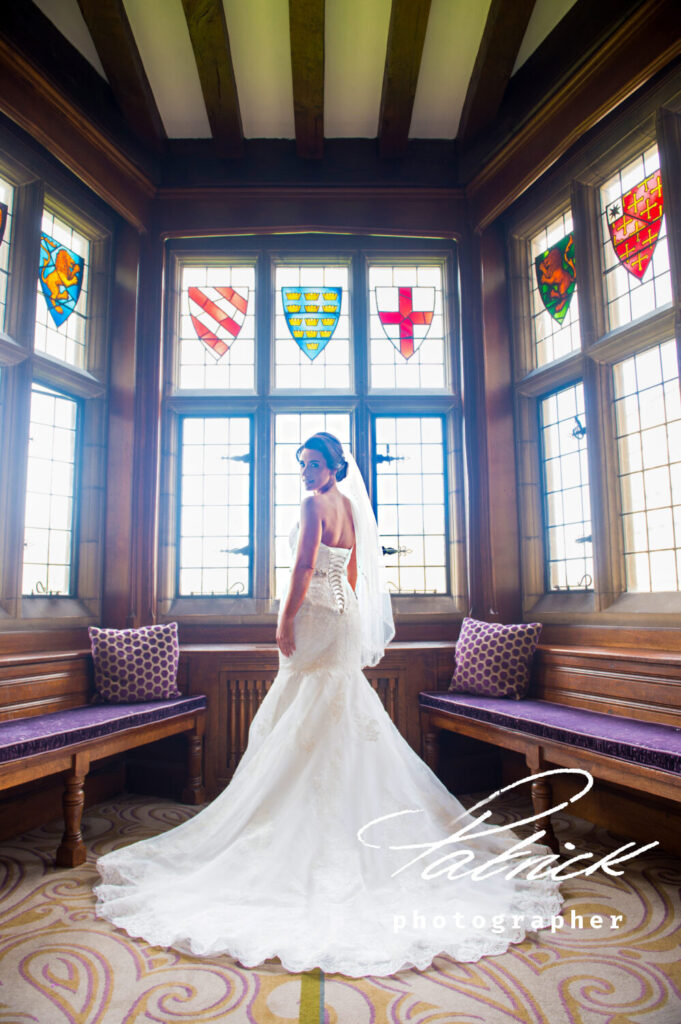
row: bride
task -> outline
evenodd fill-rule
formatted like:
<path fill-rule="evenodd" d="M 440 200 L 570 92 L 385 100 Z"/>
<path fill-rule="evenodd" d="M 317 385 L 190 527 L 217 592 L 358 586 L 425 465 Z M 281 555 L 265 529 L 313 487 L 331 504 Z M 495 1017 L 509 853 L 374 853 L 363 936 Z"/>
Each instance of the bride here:
<path fill-rule="evenodd" d="M 245 751 L 227 788 L 201 812 L 168 832 L 111 852 L 98 859 L 97 914 L 136 937 L 197 956 L 230 955 L 249 968 L 277 956 L 286 970 L 299 973 L 317 967 L 355 977 L 389 975 L 403 968 L 425 969 L 439 953 L 463 962 L 502 953 L 532 930 L 547 927 L 563 902 L 557 880 L 519 877 L 517 859 L 493 870 L 489 863 L 521 842 L 509 828 L 496 830 L 470 815 L 398 732 L 361 668 L 377 664 L 394 632 L 390 598 L 382 580 L 382 555 L 375 518 L 358 467 L 334 436 L 320 432 L 306 440 L 297 453 L 305 488 L 300 520 L 290 539 L 296 555 L 278 621 L 279 672 L 253 719 Z M 545 846 L 523 840 L 522 857 L 537 862 L 551 852 Z M 463 830 L 464 837 L 446 844 L 447 838 Z M 485 877 L 470 876 L 476 865 Z"/>

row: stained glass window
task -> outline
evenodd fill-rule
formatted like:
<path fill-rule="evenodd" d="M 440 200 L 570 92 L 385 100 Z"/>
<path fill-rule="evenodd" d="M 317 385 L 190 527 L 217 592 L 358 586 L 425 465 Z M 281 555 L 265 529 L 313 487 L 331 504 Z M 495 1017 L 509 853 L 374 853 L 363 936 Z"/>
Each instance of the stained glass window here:
<path fill-rule="evenodd" d="M 618 446 L 622 520 L 627 591 L 676 591 L 681 589 L 681 407 L 676 342 L 669 340 L 616 363 L 613 368 L 616 432 Z"/>
<path fill-rule="evenodd" d="M 652 312 L 671 301 L 671 280 L 666 232 L 666 219 L 663 215 L 663 188 L 657 146 L 652 146 L 628 163 L 601 187 L 602 233 L 608 327 L 613 329 Z"/>
<path fill-rule="evenodd" d="M 251 419 L 244 416 L 188 416 L 182 418 L 180 453 L 180 493 L 178 581 L 178 594 L 182 596 L 248 596 L 251 592 L 252 537 L 251 530 L 251 468 L 252 462 Z"/>
<path fill-rule="evenodd" d="M 542 399 L 540 403 L 540 425 L 546 547 L 547 590 L 593 589 L 593 565 L 586 426 L 583 386 L 580 381 Z"/>
<path fill-rule="evenodd" d="M 89 257 L 90 247 L 88 239 L 46 209 L 43 213 L 35 329 L 35 349 L 79 368 L 86 367 Z"/>
<path fill-rule="evenodd" d="M 567 210 L 555 218 L 530 240 L 530 257 L 529 276 L 532 328 L 535 350 L 535 365 L 539 367 L 580 349 L 580 344 L 577 275 L 577 268 L 571 212 Z"/>
<path fill-rule="evenodd" d="M 446 385 L 445 344 L 443 306 L 443 269 L 441 265 L 408 264 L 388 265 L 370 264 L 368 272 L 370 344 L 370 383 L 373 390 L 443 389 Z"/>
<path fill-rule="evenodd" d="M 0 329 L 4 329 L 9 269 L 10 244 L 12 235 L 13 204 L 14 190 L 10 183 L 0 177 Z"/>
<path fill-rule="evenodd" d="M 381 416 L 374 417 L 375 441 L 376 505 L 379 530 L 386 555 L 387 577 L 395 593 L 443 594 L 448 592 L 446 546 L 445 485 L 443 419 L 438 416 Z"/>
<path fill-rule="evenodd" d="M 231 239 L 227 250 L 217 241 L 200 251 L 179 241 L 169 246 L 168 349 L 172 356 L 165 362 L 164 417 L 168 432 L 163 514 L 173 533 L 160 550 L 160 598 L 168 608 L 174 599 L 231 594 L 234 577 L 223 564 L 226 551 L 243 560 L 244 580 L 253 602 L 242 602 L 238 615 L 266 615 L 267 601 L 281 598 L 291 563 L 289 536 L 305 496 L 295 452 L 307 436 L 326 429 L 348 446 L 351 437 L 361 445 L 356 455 L 375 498 L 374 453 L 385 453 L 385 446 L 375 449 L 374 415 L 384 424 L 399 420 L 408 394 L 409 431 L 416 430 L 407 468 L 399 461 L 391 476 L 401 479 L 398 506 L 389 511 L 391 482 L 385 477 L 384 514 L 404 516 L 406 524 L 386 547 L 393 548 L 393 586 L 404 594 L 445 596 L 436 606 L 452 609 L 447 511 L 454 494 L 447 489 L 444 466 L 444 424 L 459 431 L 460 406 L 453 400 L 458 362 L 450 366 L 450 328 L 455 329 L 458 303 L 447 287 L 454 277 L 455 246 L 440 240 L 387 239 L 316 235 L 312 236 Z M 213 444 L 203 434 L 190 442 L 187 431 L 227 422 L 250 419 L 249 450 L 254 462 L 238 472 L 250 473 L 251 507 L 237 503 L 241 522 L 250 511 L 250 532 L 238 541 L 215 527 L 216 516 L 225 519 L 224 494 L 216 504 L 207 494 L 200 466 Z M 370 274 L 377 304 L 374 318 L 384 350 L 389 352 L 390 380 L 377 381 L 369 336 Z M 203 604 L 179 603 L 213 614 L 211 600 Z M 210 513 L 214 525 L 207 527 L 202 509 L 219 504 Z M 414 476 L 418 478 L 419 494 L 406 494 Z M 240 352 L 248 377 L 231 360 Z M 256 559 L 250 548 L 265 544 Z"/>
<path fill-rule="evenodd" d="M 275 274 L 275 389 L 349 390 L 351 386 L 351 365 L 349 272 L 347 265 L 278 265 Z"/>
<path fill-rule="evenodd" d="M 23 594 L 28 595 L 70 595 L 73 585 L 74 516 L 78 412 L 78 402 L 56 391 L 34 384 L 32 390 L 26 492 L 23 574 Z"/>
<path fill-rule="evenodd" d="M 275 596 L 281 596 L 291 563 L 289 536 L 291 529 L 298 519 L 301 501 L 305 494 L 301 479 L 300 469 L 295 456 L 298 448 L 309 436 L 320 431 L 327 431 L 337 437 L 344 446 L 349 445 L 350 416 L 346 413 L 332 413 L 312 412 L 308 413 L 282 412 L 275 417 L 274 499 L 275 503 Z"/>
<path fill-rule="evenodd" d="M 217 266 L 183 266 L 181 271 L 179 339 L 179 389 L 253 390 L 255 367 L 255 269 L 253 265 L 237 265 L 225 264 Z"/>

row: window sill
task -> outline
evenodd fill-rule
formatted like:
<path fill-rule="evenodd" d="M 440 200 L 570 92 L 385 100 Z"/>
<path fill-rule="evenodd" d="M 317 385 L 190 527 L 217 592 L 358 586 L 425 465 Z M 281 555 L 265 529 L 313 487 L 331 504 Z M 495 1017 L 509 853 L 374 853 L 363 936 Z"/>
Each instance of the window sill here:
<path fill-rule="evenodd" d="M 617 596 L 606 607 L 596 610 L 594 593 L 564 593 L 543 594 L 533 605 L 524 607 L 524 619 L 555 624 L 592 624 L 627 627 L 636 626 L 680 627 L 681 622 L 681 593 L 676 592 L 654 593 L 628 593 Z"/>
<path fill-rule="evenodd" d="M 97 624 L 99 617 L 98 612 L 89 607 L 86 603 L 72 597 L 45 597 L 29 596 L 20 598 L 19 615 L 0 612 L 0 630 L 29 630 L 37 627 L 53 629 L 66 626 L 71 627 Z"/>
<path fill-rule="evenodd" d="M 29 351 L 19 344 L 10 336 L 0 330 L 0 365 L 10 366 L 18 364 L 28 358 Z"/>
<path fill-rule="evenodd" d="M 279 608 L 279 599 L 234 598 L 222 597 L 207 598 L 181 597 L 170 601 L 159 615 L 159 621 L 177 621 L 189 624 L 213 624 L 220 619 L 228 620 L 230 625 L 249 624 L 276 624 Z M 462 617 L 463 613 L 456 600 L 449 595 L 425 596 L 393 596 L 392 604 L 395 620 L 401 622 L 416 622 L 445 620 L 450 621 L 453 616 Z"/>
<path fill-rule="evenodd" d="M 95 614 L 85 603 L 74 597 L 21 597 L 21 619 L 40 620 L 47 620 L 51 622 L 60 619 L 68 620 L 79 619 L 86 619 L 93 622 L 97 619 Z"/>

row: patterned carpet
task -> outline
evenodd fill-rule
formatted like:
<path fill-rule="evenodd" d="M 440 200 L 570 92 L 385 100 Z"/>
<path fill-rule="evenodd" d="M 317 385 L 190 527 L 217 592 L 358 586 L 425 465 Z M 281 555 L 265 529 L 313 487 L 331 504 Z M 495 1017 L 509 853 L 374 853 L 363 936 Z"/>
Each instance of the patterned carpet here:
<path fill-rule="evenodd" d="M 620 866 L 624 875 L 612 879 L 599 870 L 593 876 L 565 881 L 563 915 L 624 915 L 618 930 L 568 927 L 558 931 L 543 930 L 497 956 L 466 964 L 439 956 L 425 972 L 406 970 L 387 978 L 350 978 L 313 971 L 300 975 L 287 974 L 275 959 L 259 969 L 242 969 L 228 956 L 202 961 L 136 941 L 94 916 L 94 858 L 115 847 L 167 829 L 191 816 L 196 809 L 164 801 L 126 795 L 88 811 L 83 827 L 90 859 L 75 870 L 54 869 L 52 860 L 63 827 L 59 820 L 0 845 L 0 1023 L 13 1024 L 242 1024 L 511 1024 L 681 1024 L 681 860 L 652 850 Z M 576 844 L 576 853 L 591 850 L 600 855 L 627 841 L 563 813 L 557 816 L 557 833 Z M 517 820 L 529 810 L 515 798 L 495 802 L 495 822 Z"/>

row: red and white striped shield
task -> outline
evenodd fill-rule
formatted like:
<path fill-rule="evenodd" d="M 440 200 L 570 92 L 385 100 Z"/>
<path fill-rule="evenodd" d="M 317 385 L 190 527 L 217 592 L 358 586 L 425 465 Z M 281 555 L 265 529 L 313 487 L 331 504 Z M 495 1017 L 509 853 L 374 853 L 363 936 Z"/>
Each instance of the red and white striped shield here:
<path fill-rule="evenodd" d="M 248 305 L 248 288 L 242 288 L 241 293 L 230 287 L 190 286 L 188 290 L 189 303 L 191 319 L 198 336 L 219 359 L 224 354 L 239 334 L 244 322 Z"/>
<path fill-rule="evenodd" d="M 378 286 L 374 289 L 378 314 L 382 327 L 390 341 L 405 359 L 409 359 L 419 347 L 428 333 L 433 317 L 435 301 L 435 288 L 431 287 Z"/>

